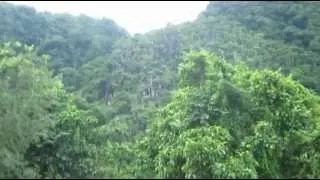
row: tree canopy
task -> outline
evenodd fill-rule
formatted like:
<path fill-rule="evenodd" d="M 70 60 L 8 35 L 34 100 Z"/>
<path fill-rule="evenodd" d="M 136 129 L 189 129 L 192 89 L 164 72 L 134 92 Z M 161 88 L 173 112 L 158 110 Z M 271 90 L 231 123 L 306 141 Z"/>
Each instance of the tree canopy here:
<path fill-rule="evenodd" d="M 104 18 L 98 19 L 83 15 L 77 16 L 39 12 L 32 8 L 0 2 L 0 178 L 195 178 L 320 178 L 320 96 L 319 26 L 320 2 L 210 2 L 205 10 L 193 21 L 165 27 L 142 34 L 131 35 L 112 20 Z"/>

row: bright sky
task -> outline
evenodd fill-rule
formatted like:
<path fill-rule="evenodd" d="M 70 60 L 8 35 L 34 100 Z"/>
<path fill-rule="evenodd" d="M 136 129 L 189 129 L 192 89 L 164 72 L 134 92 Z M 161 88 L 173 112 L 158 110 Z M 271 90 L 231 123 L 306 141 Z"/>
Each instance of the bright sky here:
<path fill-rule="evenodd" d="M 209 1 L 132 1 L 7 1 L 14 4 L 21 4 L 31 6 L 40 11 L 47 11 L 57 13 L 67 13 L 75 15 L 84 14 L 93 17 L 104 17 L 112 19 L 119 25 L 124 28 L 132 34 L 137 33 L 144 33 L 154 29 L 158 29 L 164 27 L 169 23 L 176 24 L 188 21 L 192 21 L 196 19 L 199 13 L 205 9 Z"/>

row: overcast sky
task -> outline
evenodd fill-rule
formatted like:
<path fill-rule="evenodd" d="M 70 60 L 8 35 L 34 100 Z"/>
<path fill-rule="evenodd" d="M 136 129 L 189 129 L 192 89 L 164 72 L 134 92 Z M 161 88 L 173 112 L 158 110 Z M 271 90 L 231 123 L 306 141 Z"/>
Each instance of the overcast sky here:
<path fill-rule="evenodd" d="M 191 21 L 197 18 L 198 14 L 206 8 L 208 1 L 147 1 L 149 2 L 141 1 L 10 1 L 10 3 L 27 5 L 33 7 L 39 11 L 46 11 L 58 13 L 69 13 L 75 15 L 84 14 L 93 17 L 104 17 L 112 19 L 119 25 L 124 28 L 132 34 L 137 33 L 144 33 L 151 30 L 165 27 L 169 23 L 175 24 L 187 21 Z"/>

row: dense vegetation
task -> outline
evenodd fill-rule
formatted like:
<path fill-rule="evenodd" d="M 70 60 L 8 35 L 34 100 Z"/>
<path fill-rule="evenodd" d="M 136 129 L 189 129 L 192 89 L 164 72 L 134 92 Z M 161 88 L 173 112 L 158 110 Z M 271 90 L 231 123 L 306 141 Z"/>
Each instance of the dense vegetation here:
<path fill-rule="evenodd" d="M 123 178 L 320 178 L 320 73 L 319 48 L 320 2 L 210 2 L 206 10 L 194 21 L 132 36 L 111 20 L 61 14 L 40 13 L 29 7 L 0 3 L 0 114 L 0 178 L 90 178 L 94 177 Z"/>

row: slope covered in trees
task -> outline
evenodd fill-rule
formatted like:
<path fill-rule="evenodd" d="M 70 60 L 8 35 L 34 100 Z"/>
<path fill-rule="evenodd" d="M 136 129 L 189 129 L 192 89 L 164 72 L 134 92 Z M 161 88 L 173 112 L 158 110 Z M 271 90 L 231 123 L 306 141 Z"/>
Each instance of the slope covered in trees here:
<path fill-rule="evenodd" d="M 149 178 L 296 178 L 300 177 L 319 178 L 320 151 L 319 147 L 320 127 L 320 82 L 320 66 L 318 46 L 320 3 L 276 2 L 210 2 L 206 10 L 194 21 L 132 36 L 111 20 L 61 14 L 40 13 L 28 7 L 0 3 L 0 42 L 0 88 L 1 133 L 0 138 L 0 178 L 79 178 L 100 177 Z"/>
<path fill-rule="evenodd" d="M 290 46 L 290 50 L 284 50 L 282 45 L 280 53 L 285 54 L 282 61 L 287 61 L 287 64 L 275 64 L 278 66 L 285 66 L 290 71 L 294 73 L 297 79 L 298 79 L 306 86 L 319 92 L 320 90 L 318 79 L 320 78 L 319 73 L 319 62 L 317 58 L 319 55 L 319 33 L 320 31 L 318 18 L 320 14 L 319 8 L 320 3 L 316 2 L 286 2 L 252 2 L 240 3 L 212 2 L 208 5 L 206 12 L 201 13 L 205 16 L 211 16 L 224 15 L 236 20 L 243 26 L 252 31 L 264 34 L 265 39 L 277 40 L 283 42 L 285 46 Z M 304 54 L 300 58 L 299 56 L 300 61 L 295 59 L 296 55 L 294 53 Z M 290 55 L 293 60 L 289 61 Z M 273 63 L 278 61 L 273 60 Z"/>
<path fill-rule="evenodd" d="M 18 41 L 30 45 L 34 45 L 39 49 L 39 53 L 44 53 L 50 55 L 52 58 L 48 65 L 57 73 L 63 73 L 64 77 L 64 84 L 68 90 L 73 91 L 79 88 L 79 77 L 82 76 L 78 74 L 79 68 L 90 61 L 100 56 L 104 56 L 112 51 L 113 42 L 122 37 L 127 37 L 127 32 L 112 21 L 108 19 L 100 19 L 98 20 L 84 15 L 75 17 L 67 14 L 60 14 L 38 13 L 33 8 L 22 6 L 15 6 L 5 3 L 0 3 L 0 20 L 1 26 L 0 30 L 1 36 L 0 40 L 3 42 L 10 41 Z"/>

